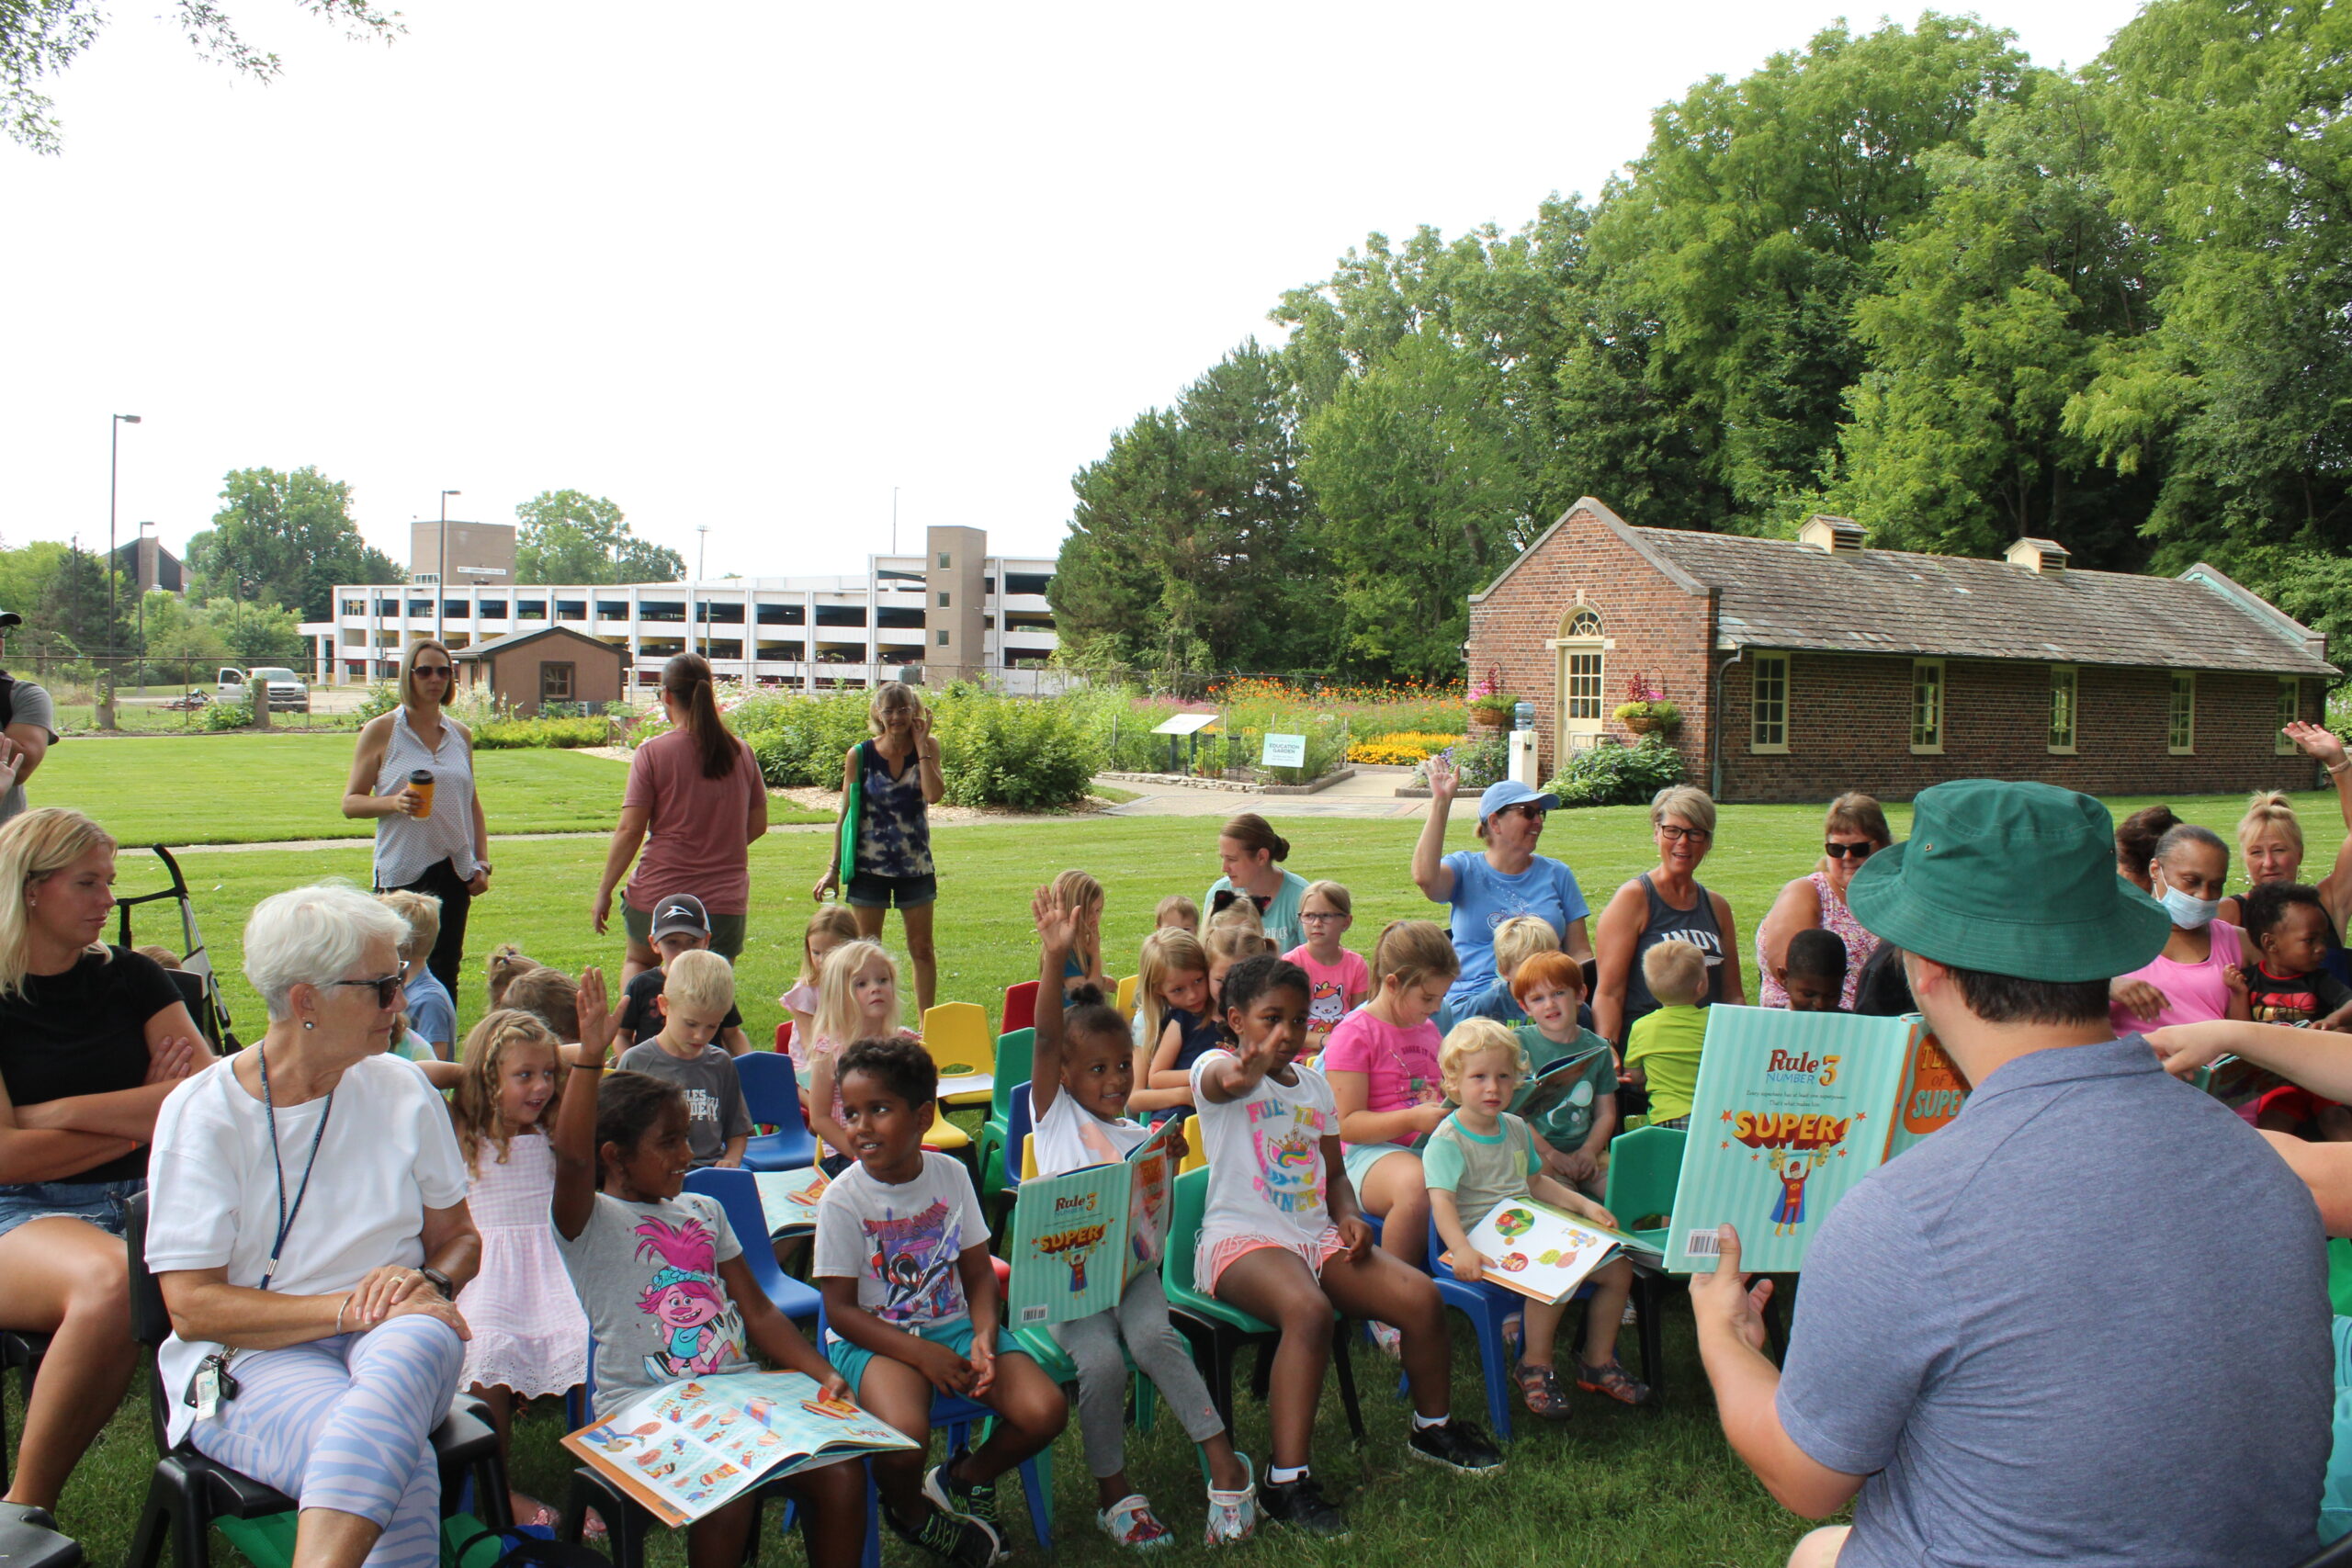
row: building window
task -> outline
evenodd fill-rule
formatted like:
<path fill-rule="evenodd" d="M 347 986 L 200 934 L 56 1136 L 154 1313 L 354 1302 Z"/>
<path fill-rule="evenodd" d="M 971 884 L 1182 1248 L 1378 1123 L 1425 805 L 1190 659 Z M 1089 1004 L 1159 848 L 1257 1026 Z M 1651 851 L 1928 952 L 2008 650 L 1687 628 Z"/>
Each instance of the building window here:
<path fill-rule="evenodd" d="M 945 628 L 940 628 L 937 633 L 937 646 L 944 648 L 948 647 L 950 643 L 950 631 Z"/>
<path fill-rule="evenodd" d="M 1756 656 L 1753 673 L 1751 751 L 1769 753 L 1784 753 L 1788 750 L 1787 735 L 1789 673 L 1789 656 L 1784 653 L 1765 653 Z"/>
<path fill-rule="evenodd" d="M 943 551 L 938 553 L 938 565 L 941 570 L 948 570 L 952 568 L 951 553 Z"/>
<path fill-rule="evenodd" d="M 1945 716 L 1945 665 L 1942 660 L 1922 660 L 1914 661 L 1911 739 L 1910 750 L 1916 754 L 1940 754 L 1943 750 Z"/>
<path fill-rule="evenodd" d="M 348 616 L 360 616 L 366 614 L 366 600 L 346 599 L 342 602 L 342 614 Z"/>
<path fill-rule="evenodd" d="M 2050 725 L 2048 750 L 2051 753 L 2069 755 L 2076 753 L 2079 672 L 2074 666 L 2053 665 L 2050 671 Z"/>
<path fill-rule="evenodd" d="M 2278 682 L 2278 710 L 2277 718 L 2278 728 L 2274 737 L 2274 752 L 2281 756 L 2294 755 L 2298 750 L 2294 742 L 2285 733 L 2285 727 L 2299 722 L 2301 716 L 2301 681 L 2297 678 L 2280 678 Z"/>
<path fill-rule="evenodd" d="M 540 666 L 540 700 L 543 704 L 552 702 L 567 702 L 571 700 L 575 665 L 571 662 L 547 662 Z"/>
<path fill-rule="evenodd" d="M 545 619 L 547 615 L 547 605 L 545 600 L 526 600 L 516 602 L 516 619 Z"/>
<path fill-rule="evenodd" d="M 2193 672 L 2178 671 L 2172 674 L 2171 679 L 2167 744 L 2168 753 L 2175 755 L 2194 754 L 2196 676 Z"/>
<path fill-rule="evenodd" d="M 938 592 L 938 607 L 944 609 L 951 607 L 951 593 L 945 590 Z"/>

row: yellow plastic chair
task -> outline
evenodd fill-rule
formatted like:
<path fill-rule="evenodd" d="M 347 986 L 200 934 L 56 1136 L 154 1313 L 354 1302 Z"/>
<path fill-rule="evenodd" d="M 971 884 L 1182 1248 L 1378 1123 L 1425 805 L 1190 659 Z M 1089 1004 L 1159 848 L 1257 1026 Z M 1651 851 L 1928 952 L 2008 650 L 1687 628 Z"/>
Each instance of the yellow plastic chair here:
<path fill-rule="evenodd" d="M 1023 1137 L 1021 1164 L 1023 1181 L 1034 1179 L 1038 1175 L 1037 1161 L 1034 1135 Z"/>
<path fill-rule="evenodd" d="M 944 1105 L 989 1104 L 993 1099 L 995 1039 L 984 1009 L 969 1002 L 939 1003 L 923 1013 L 922 1024 L 922 1042 L 939 1072 L 939 1099 Z"/>
<path fill-rule="evenodd" d="M 1194 1170 L 1206 1168 L 1209 1163 L 1204 1138 L 1197 1136 L 1197 1127 L 1187 1127 L 1186 1132 L 1186 1152 L 1178 1168 L 1179 1175 Z"/>
<path fill-rule="evenodd" d="M 1137 1007 L 1136 997 L 1140 976 L 1131 976 L 1121 979 L 1117 983 L 1115 1004 L 1117 1010 L 1125 1020 L 1132 1023 Z"/>

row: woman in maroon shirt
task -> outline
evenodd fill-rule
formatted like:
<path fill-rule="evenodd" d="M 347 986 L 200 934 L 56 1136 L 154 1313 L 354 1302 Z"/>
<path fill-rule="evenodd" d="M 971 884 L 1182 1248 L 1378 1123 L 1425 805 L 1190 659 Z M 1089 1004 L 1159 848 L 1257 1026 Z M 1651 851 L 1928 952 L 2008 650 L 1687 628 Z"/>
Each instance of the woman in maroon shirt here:
<path fill-rule="evenodd" d="M 767 794 L 757 763 L 747 746 L 728 730 L 717 707 L 709 664 L 699 655 L 684 652 L 665 664 L 660 686 L 662 707 L 673 728 L 637 748 L 593 914 L 597 933 L 606 931 L 614 891 L 634 858 L 638 863 L 623 900 L 628 942 L 623 982 L 660 964 L 650 935 L 657 904 L 666 896 L 686 893 L 699 899 L 711 922 L 711 948 L 732 962 L 742 949 L 749 895 L 748 850 L 767 829 Z"/>

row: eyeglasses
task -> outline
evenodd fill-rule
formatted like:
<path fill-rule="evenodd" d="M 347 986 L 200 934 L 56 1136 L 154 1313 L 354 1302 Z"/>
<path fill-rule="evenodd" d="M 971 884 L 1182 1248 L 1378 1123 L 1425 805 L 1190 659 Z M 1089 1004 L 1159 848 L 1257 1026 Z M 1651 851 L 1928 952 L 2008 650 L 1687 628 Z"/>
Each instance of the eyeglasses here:
<path fill-rule="evenodd" d="M 1659 836 L 1669 842 L 1680 843 L 1686 841 L 1704 845 L 1712 840 L 1712 830 L 1661 824 L 1657 829 Z"/>
<path fill-rule="evenodd" d="M 427 666 L 420 664 L 413 667 L 413 672 L 415 676 L 424 677 L 447 678 L 452 673 L 452 665 Z"/>
<path fill-rule="evenodd" d="M 1298 918 L 1303 924 L 1311 923 L 1317 924 L 1349 918 L 1335 911 L 1302 911 Z"/>
<path fill-rule="evenodd" d="M 1833 859 L 1851 858 L 1857 861 L 1866 860 L 1873 852 L 1875 846 L 1868 841 L 1854 843 L 1843 843 L 1836 841 L 1826 841 L 1824 847 L 1825 854 Z"/>
<path fill-rule="evenodd" d="M 379 1010 L 390 1010 L 401 996 L 404 975 L 407 965 L 403 964 L 401 969 L 387 976 L 374 979 L 339 980 L 328 983 L 333 987 L 374 987 L 377 1004 Z"/>

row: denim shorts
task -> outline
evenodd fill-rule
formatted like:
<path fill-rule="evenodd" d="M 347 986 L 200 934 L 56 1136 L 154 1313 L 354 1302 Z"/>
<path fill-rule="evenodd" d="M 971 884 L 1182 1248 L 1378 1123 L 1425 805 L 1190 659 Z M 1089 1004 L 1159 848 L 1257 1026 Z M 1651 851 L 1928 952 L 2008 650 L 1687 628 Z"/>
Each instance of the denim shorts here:
<path fill-rule="evenodd" d="M 50 1217 L 76 1218 L 112 1235 L 121 1235 L 125 1231 L 127 1201 L 146 1187 L 143 1177 L 107 1182 L 53 1182 L 0 1186 L 0 1235 L 31 1221 Z"/>
<path fill-rule="evenodd" d="M 938 897 L 936 874 L 892 877 L 861 872 L 854 874 L 844 891 L 845 901 L 854 907 L 903 909 L 934 903 Z"/>

